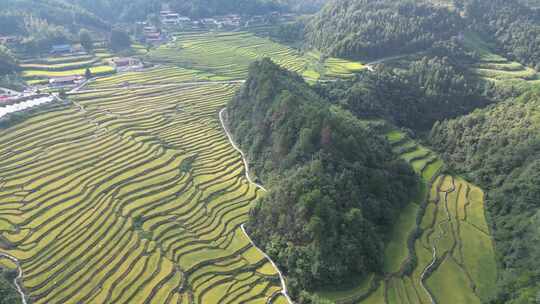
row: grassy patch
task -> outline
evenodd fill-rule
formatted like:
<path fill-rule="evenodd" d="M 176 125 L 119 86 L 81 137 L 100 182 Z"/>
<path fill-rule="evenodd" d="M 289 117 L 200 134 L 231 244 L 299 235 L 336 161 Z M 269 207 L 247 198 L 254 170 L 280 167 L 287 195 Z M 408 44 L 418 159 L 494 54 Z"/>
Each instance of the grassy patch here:
<path fill-rule="evenodd" d="M 408 248 L 407 244 L 408 238 L 412 230 L 416 228 L 416 217 L 419 207 L 419 205 L 415 203 L 410 203 L 402 210 L 400 215 L 393 225 L 389 240 L 386 246 L 385 251 L 384 265 L 383 270 L 390 273 L 399 271 L 401 266 L 408 256 Z"/>
<path fill-rule="evenodd" d="M 350 278 L 349 283 L 350 287 L 344 286 L 338 289 L 327 289 L 319 290 L 315 291 L 315 294 L 324 299 L 332 301 L 342 301 L 348 299 L 354 298 L 362 295 L 366 293 L 369 289 L 374 278 L 374 274 L 370 274 L 369 276 L 365 277 L 360 277 Z"/>

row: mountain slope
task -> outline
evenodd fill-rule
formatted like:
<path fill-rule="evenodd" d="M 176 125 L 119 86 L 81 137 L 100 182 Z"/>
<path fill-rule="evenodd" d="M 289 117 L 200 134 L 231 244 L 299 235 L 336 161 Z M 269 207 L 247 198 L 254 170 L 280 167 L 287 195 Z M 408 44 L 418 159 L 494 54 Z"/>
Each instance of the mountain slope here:
<path fill-rule="evenodd" d="M 306 38 L 308 45 L 332 55 L 354 58 L 375 58 L 426 50 L 435 42 L 448 39 L 458 33 L 461 27 L 459 15 L 445 8 L 427 3 L 408 1 L 378 0 L 336 0 L 325 6 L 308 25 Z"/>
<path fill-rule="evenodd" d="M 266 182 L 270 191 L 253 209 L 248 228 L 257 243 L 269 253 L 286 273 L 293 296 L 298 297 L 300 290 L 309 290 L 322 285 L 332 285 L 344 283 L 351 275 L 363 275 L 381 269 L 385 237 L 393 220 L 407 201 L 414 195 L 417 179 L 408 165 L 397 160 L 386 141 L 373 130 L 365 127 L 348 112 L 332 106 L 321 98 L 297 75 L 280 68 L 269 59 L 252 64 L 247 82 L 227 107 L 229 125 L 241 147 L 249 156 L 256 173 Z"/>
<path fill-rule="evenodd" d="M 75 4 L 60 0 L 2 0 L 2 11 L 0 14 L 0 34 L 5 35 L 27 34 L 24 25 L 29 22 L 29 19 L 39 19 L 44 20 L 49 24 L 64 27 L 77 33 L 80 27 L 89 27 L 105 29 L 110 26 L 99 17 Z"/>

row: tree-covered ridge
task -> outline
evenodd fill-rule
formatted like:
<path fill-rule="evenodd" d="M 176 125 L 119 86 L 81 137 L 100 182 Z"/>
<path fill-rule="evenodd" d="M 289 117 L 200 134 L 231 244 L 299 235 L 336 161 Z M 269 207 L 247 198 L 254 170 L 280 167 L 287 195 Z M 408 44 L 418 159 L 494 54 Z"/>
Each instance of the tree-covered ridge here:
<path fill-rule="evenodd" d="M 403 69 L 396 69 L 384 66 L 373 73 L 363 73 L 350 83 L 343 82 L 324 87 L 324 95 L 348 109 L 356 115 L 363 118 L 382 118 L 390 121 L 397 125 L 418 130 L 429 130 L 435 121 L 447 118 L 454 117 L 467 113 L 478 107 L 486 105 L 489 100 L 483 95 L 487 85 L 469 77 L 463 69 L 446 57 L 433 57 L 424 57 L 416 61 L 412 61 Z"/>
<path fill-rule="evenodd" d="M 165 6 L 183 15 L 197 18 L 228 14 L 232 13 L 249 15 L 266 14 L 272 11 L 299 10 L 304 9 L 311 11 L 319 7 L 324 0 L 229 0 L 225 1 L 221 0 L 70 0 L 94 13 L 110 21 L 125 21 L 144 20 L 148 14 L 157 14 Z"/>
<path fill-rule="evenodd" d="M 465 6 L 465 13 L 472 27 L 479 32 L 495 41 L 498 48 L 501 53 L 510 58 L 540 70 L 540 13 L 516 0 L 467 0 Z"/>
<path fill-rule="evenodd" d="M 76 32 L 82 27 L 88 27 L 104 29 L 108 28 L 108 24 L 101 18 L 76 5 L 76 4 L 61 0 L 2 0 L 2 10 L 0 13 L 0 35 L 31 35 L 38 28 L 30 28 L 28 24 L 32 22 L 31 19 L 36 20 L 36 19 L 44 21 L 49 25 L 60 26 L 69 30 Z"/>
<path fill-rule="evenodd" d="M 307 43 L 311 46 L 332 55 L 353 58 L 376 58 L 413 52 L 429 49 L 436 41 L 447 40 L 451 37 L 458 34 L 463 25 L 460 21 L 460 16 L 444 7 L 413 1 L 375 0 L 338 0 L 326 5 L 309 24 L 306 37 Z"/>
<path fill-rule="evenodd" d="M 381 270 L 385 236 L 400 210 L 411 199 L 418 180 L 408 165 L 396 158 L 387 142 L 374 130 L 365 127 L 349 112 L 331 105 L 320 97 L 296 74 L 283 70 L 267 59 L 251 65 L 248 81 L 228 106 L 228 121 L 235 138 L 247 153 L 254 169 L 270 186 L 270 191 L 253 209 L 248 228 L 257 243 L 274 258 L 286 273 L 294 296 L 298 296 L 300 290 L 310 290 L 318 286 L 341 284 L 354 274 L 361 275 Z"/>
<path fill-rule="evenodd" d="M 488 215 L 492 228 L 501 268 L 499 297 L 500 303 L 534 303 L 540 291 L 539 279 L 540 275 L 540 219 L 540 120 L 540 90 L 534 89 L 518 98 L 501 103 L 484 110 L 479 110 L 460 118 L 436 124 L 431 132 L 430 139 L 433 144 L 456 170 L 467 175 L 488 190 Z"/>

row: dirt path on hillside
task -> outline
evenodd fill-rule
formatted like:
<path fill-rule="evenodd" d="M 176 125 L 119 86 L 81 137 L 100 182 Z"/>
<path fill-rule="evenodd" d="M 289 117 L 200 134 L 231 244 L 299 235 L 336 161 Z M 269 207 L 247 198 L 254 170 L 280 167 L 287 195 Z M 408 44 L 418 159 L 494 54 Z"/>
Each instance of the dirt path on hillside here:
<path fill-rule="evenodd" d="M 224 116 L 226 113 L 226 107 L 219 112 L 219 118 L 222 127 L 225 132 L 230 143 L 234 149 L 240 153 L 245 167 L 245 172 L 246 178 L 251 184 L 265 192 L 268 192 L 263 186 L 253 181 L 252 180 L 249 174 L 249 167 L 248 162 L 243 151 L 236 145 L 233 139 L 231 134 L 228 129 L 225 122 Z M 277 270 L 280 280 L 282 288 L 281 294 L 285 297 L 289 304 L 293 304 L 294 303 L 288 294 L 288 292 L 284 277 L 282 273 L 272 259 L 261 249 L 255 244 L 251 238 L 247 233 L 245 229 L 244 224 L 242 224 L 241 228 L 243 232 L 250 242 L 273 266 Z M 268 300 L 269 304 L 273 298 L 273 296 Z"/>
<path fill-rule="evenodd" d="M 14 278 L 13 283 L 15 287 L 21 298 L 21 300 L 23 304 L 27 304 L 26 297 L 22 288 L 20 284 L 19 286 L 19 281 L 20 281 L 23 275 L 23 271 L 21 266 L 20 265 L 18 260 L 14 257 L 10 255 L 4 253 L 0 253 L 0 257 L 2 257 L 6 258 L 10 260 L 14 263 L 16 264 L 18 270 L 18 274 L 16 278 Z"/>

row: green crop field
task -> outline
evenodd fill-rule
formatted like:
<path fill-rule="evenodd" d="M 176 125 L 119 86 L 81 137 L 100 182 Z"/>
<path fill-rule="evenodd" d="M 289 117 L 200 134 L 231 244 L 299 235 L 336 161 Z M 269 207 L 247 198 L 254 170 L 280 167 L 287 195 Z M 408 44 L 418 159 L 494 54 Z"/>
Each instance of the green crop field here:
<path fill-rule="evenodd" d="M 153 61 L 177 65 L 189 69 L 199 70 L 229 79 L 244 79 L 247 75 L 249 64 L 258 59 L 268 57 L 281 66 L 304 75 L 307 79 L 316 80 L 323 78 L 348 78 L 365 67 L 359 63 L 335 58 L 322 59 L 319 53 L 304 54 L 292 48 L 255 35 L 248 32 L 196 32 L 176 34 L 173 42 L 151 51 L 147 56 Z"/>
<path fill-rule="evenodd" d="M 469 51 L 473 51 L 480 56 L 480 62 L 469 66 L 471 73 L 492 82 L 500 86 L 518 86 L 538 82 L 539 76 L 538 72 L 515 61 L 511 61 L 504 57 L 497 54 L 493 51 L 495 47 L 485 41 L 477 34 L 473 32 L 467 32 L 464 36 L 464 45 Z"/>
<path fill-rule="evenodd" d="M 119 75 L 94 84 L 91 91 L 70 95 L 71 103 L 59 105 L 0 131 L 0 196 L 3 202 L 0 217 L 0 232 L 3 242 L 13 245 L 2 249 L 18 259 L 25 274 L 22 282 L 32 303 L 265 303 L 285 303 L 276 271 L 258 250 L 252 246 L 239 226 L 246 221 L 252 202 L 263 193 L 246 180 L 240 154 L 233 149 L 223 131 L 217 113 L 233 95 L 239 85 L 222 83 L 204 85 L 150 86 L 147 77 L 152 78 L 155 70 L 142 73 Z M 186 70 L 170 69 L 170 83 L 182 80 L 191 81 L 192 75 Z M 124 82 L 127 77 L 129 81 L 149 86 L 109 89 L 112 85 Z"/>
<path fill-rule="evenodd" d="M 482 190 L 460 178 L 441 174 L 444 164 L 434 152 L 420 145 L 400 131 L 394 130 L 387 133 L 387 138 L 393 146 L 394 151 L 404 160 L 412 164 L 421 181 L 418 198 L 404 209 L 395 224 L 386 247 L 384 262 L 384 277 L 379 279 L 380 287 L 367 289 L 364 281 L 349 291 L 360 290 L 352 300 L 346 291 L 320 294 L 340 304 L 360 303 L 365 304 L 414 304 L 431 303 L 431 298 L 437 303 L 480 303 L 491 296 L 495 289 L 497 275 L 494 249 L 484 215 L 484 198 Z M 413 243 L 409 243 L 409 239 L 417 228 L 422 229 Z M 415 259 L 416 263 L 410 264 L 411 259 Z M 433 264 L 434 250 L 436 259 Z"/>
<path fill-rule="evenodd" d="M 76 55 L 29 59 L 25 60 L 21 63 L 22 72 L 22 76 L 29 85 L 47 84 L 50 78 L 70 76 L 84 76 L 86 68 L 90 68 L 93 76 L 100 76 L 112 74 L 116 72 L 114 67 L 110 66 L 106 61 L 114 56 L 104 48 L 96 48 L 93 55 Z"/>
<path fill-rule="evenodd" d="M 221 78 L 204 72 L 174 67 L 170 67 L 159 67 L 148 69 L 143 72 L 128 72 L 113 76 L 99 78 L 95 81 L 90 83 L 87 87 L 94 89 L 102 89 L 115 88 L 124 85 L 155 85 L 176 84 L 182 82 L 213 81 L 225 80 Z"/>

